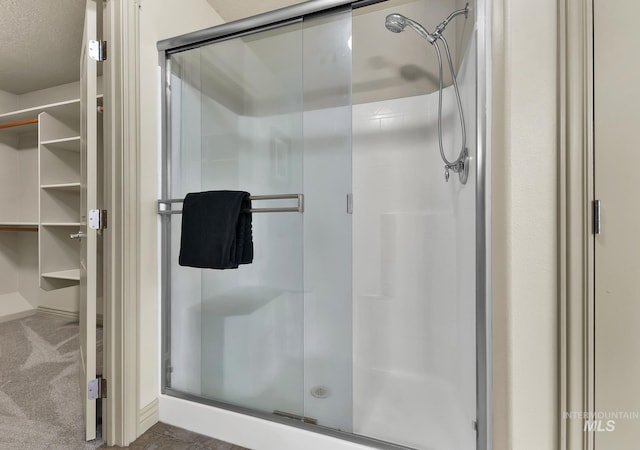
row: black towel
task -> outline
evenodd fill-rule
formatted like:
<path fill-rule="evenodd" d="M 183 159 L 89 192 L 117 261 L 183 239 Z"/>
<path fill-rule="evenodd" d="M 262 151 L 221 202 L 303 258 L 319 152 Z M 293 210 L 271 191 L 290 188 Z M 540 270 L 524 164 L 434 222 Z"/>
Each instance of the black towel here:
<path fill-rule="evenodd" d="M 241 191 L 209 191 L 205 192 L 187 194 L 183 202 L 181 242 L 179 261 L 180 265 L 200 268 L 223 269 L 237 268 L 241 264 L 248 264 L 252 262 L 253 258 L 252 225 L 252 213 L 245 211 L 251 208 L 250 193 Z"/>

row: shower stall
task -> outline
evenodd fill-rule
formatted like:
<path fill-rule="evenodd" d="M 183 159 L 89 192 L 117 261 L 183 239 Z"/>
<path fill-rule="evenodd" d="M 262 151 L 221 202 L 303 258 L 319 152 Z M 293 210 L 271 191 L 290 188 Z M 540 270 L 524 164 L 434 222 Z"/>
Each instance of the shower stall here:
<path fill-rule="evenodd" d="M 343 1 L 315 0 L 159 42 L 163 89 L 163 181 L 159 208 L 162 242 L 162 393 L 380 448 L 461 449 L 486 448 L 486 373 L 484 125 L 481 104 L 483 39 L 479 30 L 482 2 L 436 0 Z M 234 189 L 251 193 L 254 262 L 227 271 L 179 266 L 183 199 L 188 193 Z"/>

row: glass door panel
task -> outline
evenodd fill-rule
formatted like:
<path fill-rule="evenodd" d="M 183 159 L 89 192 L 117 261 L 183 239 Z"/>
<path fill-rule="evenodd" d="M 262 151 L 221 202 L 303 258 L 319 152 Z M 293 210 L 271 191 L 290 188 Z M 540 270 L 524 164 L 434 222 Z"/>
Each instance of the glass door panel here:
<path fill-rule="evenodd" d="M 174 216 L 172 224 L 171 353 L 172 362 L 171 387 L 180 391 L 268 413 L 280 412 L 303 416 L 304 327 L 303 282 L 303 218 L 300 212 L 252 213 L 254 253 L 253 263 L 229 270 L 197 269 L 179 266 L 180 216 Z M 303 91 L 301 22 L 212 44 L 172 55 L 172 110 L 176 119 L 172 121 L 172 198 L 182 198 L 189 192 L 217 190 L 242 190 L 255 196 L 303 193 Z M 253 208 L 289 207 L 295 199 L 253 200 Z"/>
<path fill-rule="evenodd" d="M 305 198 L 304 237 L 305 327 L 304 331 L 305 353 L 305 380 L 304 384 L 305 416 L 316 420 L 319 425 L 348 431 L 352 430 L 352 299 L 351 172 L 351 65 L 351 9 L 305 18 L 303 34 L 304 50 L 303 66 L 304 78 L 304 140 L 305 144 L 304 177 Z"/>

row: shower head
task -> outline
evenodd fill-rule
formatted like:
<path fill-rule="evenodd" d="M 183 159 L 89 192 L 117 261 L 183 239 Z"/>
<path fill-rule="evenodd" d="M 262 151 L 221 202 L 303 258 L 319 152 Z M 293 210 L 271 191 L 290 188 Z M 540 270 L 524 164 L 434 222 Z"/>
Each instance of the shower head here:
<path fill-rule="evenodd" d="M 394 14 L 389 14 L 386 18 L 385 23 L 385 27 L 390 31 L 395 33 L 399 33 L 403 31 L 406 26 L 406 22 L 405 17 L 396 13 L 392 13 Z"/>
<path fill-rule="evenodd" d="M 399 33 L 403 31 L 407 25 L 422 37 L 432 44 L 435 42 L 436 38 L 430 33 L 420 24 L 398 13 L 392 13 L 387 16 L 385 22 L 385 26 L 390 32 Z"/>

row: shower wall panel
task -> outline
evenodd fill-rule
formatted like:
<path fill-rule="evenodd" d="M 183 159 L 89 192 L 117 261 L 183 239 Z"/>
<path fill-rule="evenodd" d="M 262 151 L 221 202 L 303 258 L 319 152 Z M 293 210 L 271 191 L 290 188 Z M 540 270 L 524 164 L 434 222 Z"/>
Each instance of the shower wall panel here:
<path fill-rule="evenodd" d="M 475 98 L 475 44 L 471 43 L 458 77 L 466 117 L 467 143 L 472 158 L 472 168 L 467 185 L 462 185 L 455 174 L 445 183 L 443 163 L 438 152 L 437 121 L 438 93 L 357 105 L 353 107 L 354 281 L 354 432 L 419 448 L 470 449 L 475 447 L 475 432 L 472 427 L 475 416 Z M 454 159 L 461 144 L 453 87 L 444 91 L 443 144 L 450 159 Z"/>

